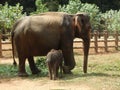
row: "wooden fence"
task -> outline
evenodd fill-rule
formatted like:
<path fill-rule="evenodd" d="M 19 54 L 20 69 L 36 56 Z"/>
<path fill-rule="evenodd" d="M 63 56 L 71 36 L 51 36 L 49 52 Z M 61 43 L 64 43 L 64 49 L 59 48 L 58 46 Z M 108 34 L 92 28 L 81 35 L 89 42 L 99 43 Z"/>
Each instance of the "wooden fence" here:
<path fill-rule="evenodd" d="M 99 53 L 99 49 L 104 49 L 104 52 L 109 52 L 110 47 L 111 48 L 114 48 L 116 51 L 120 49 L 120 35 L 117 30 L 116 32 L 111 34 L 106 31 L 105 31 L 101 33 L 100 33 L 96 31 L 93 32 L 95 33 L 91 33 L 92 38 L 91 36 L 91 42 L 90 49 L 93 49 L 95 53 Z M 9 41 L 2 41 L 2 39 L 1 39 L 3 35 L 0 35 L 0 56 L 2 56 L 2 52 L 5 51 L 10 51 L 13 49 L 11 48 L 7 49 L 3 49 L 2 46 L 7 44 L 11 44 L 11 42 Z M 83 43 L 82 39 L 78 39 L 78 38 L 74 40 L 74 49 L 78 49 L 76 50 L 81 49 L 82 51 L 83 47 L 82 43 Z"/>
<path fill-rule="evenodd" d="M 100 53 L 99 52 L 100 49 L 104 49 L 104 52 L 109 52 L 110 50 L 110 48 L 112 48 L 116 50 L 116 51 L 120 50 L 120 35 L 118 31 L 117 31 L 113 33 L 109 33 L 105 30 L 104 32 L 100 33 L 96 31 L 93 32 L 95 33 L 91 33 L 91 40 L 90 49 L 94 49 L 95 54 L 96 53 Z M 80 46 L 76 45 L 78 46 L 74 45 L 74 49 L 83 49 L 83 45 Z M 74 44 L 76 43 L 80 43 L 84 42 L 80 39 L 76 39 L 74 42 Z"/>

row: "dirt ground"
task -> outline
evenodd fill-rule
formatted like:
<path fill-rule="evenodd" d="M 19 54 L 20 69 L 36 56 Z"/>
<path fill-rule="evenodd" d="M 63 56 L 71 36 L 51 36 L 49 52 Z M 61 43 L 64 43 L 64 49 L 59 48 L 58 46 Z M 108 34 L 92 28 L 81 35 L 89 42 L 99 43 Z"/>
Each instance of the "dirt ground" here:
<path fill-rule="evenodd" d="M 6 79 L 0 79 L 0 90 L 90 90 L 90 88 L 86 85 L 82 84 L 84 85 L 78 83 L 74 83 L 74 85 L 72 82 L 68 82 L 70 83 L 63 81 L 65 80 L 58 80 L 52 81 L 54 80 L 49 80 L 49 78 L 47 77 L 42 77 L 34 79 L 23 78 L 19 77 L 14 77 L 16 78 Z M 12 58 L 0 58 L 0 62 L 1 64 L 5 64 L 9 63 L 9 64 L 11 63 L 12 65 Z"/>
<path fill-rule="evenodd" d="M 63 81 L 59 81 L 57 80 L 58 81 L 53 81 L 49 80 L 49 81 L 45 79 L 40 80 L 36 80 L 32 81 L 27 79 L 15 78 L 17 79 L 12 79 L 8 81 L 6 80 L 1 82 L 0 85 L 1 90 L 90 90 L 88 86 L 84 85 L 81 85 L 77 84 L 79 85 L 75 85 L 64 83 L 61 82 Z"/>
<path fill-rule="evenodd" d="M 72 82 L 68 82 L 70 83 L 63 81 L 65 80 L 57 80 L 55 81 L 51 80 L 50 81 L 48 77 L 40 78 L 42 77 L 31 80 L 27 78 L 14 77 L 16 78 L 6 79 L 0 79 L 0 90 L 90 90 L 90 88 L 86 85 L 82 84 L 84 85 L 78 83 L 74 84 Z M 11 51 L 5 51 L 2 53 L 3 57 L 1 58 L 0 59 L 0 64 L 8 64 L 6 63 L 10 64 L 10 63 L 12 64 L 13 62 L 12 55 Z M 7 45 L 3 45 L 3 47 L 1 48 L 6 49 L 10 49 L 11 47 L 11 45 L 9 44 Z"/>
<path fill-rule="evenodd" d="M 40 78 L 32 79 L 25 78 L 15 77 L 16 78 L 6 79 L 0 79 L 0 90 L 94 90 L 94 89 L 90 87 L 86 84 L 79 84 L 79 82 L 76 83 L 68 82 L 64 80 L 57 80 L 55 81 L 51 80 L 50 81 L 48 77 L 41 78 L 40 76 Z M 0 58 L 0 62 L 1 64 L 10 63 L 12 64 L 13 62 L 12 57 L 11 59 L 12 55 L 11 51 L 5 51 L 3 52 L 3 56 L 4 57 Z M 3 47 L 4 49 L 9 48 L 11 48 L 11 45 L 4 45 Z M 75 52 L 80 52 L 78 53 L 83 54 L 82 50 L 78 50 Z M 93 52 L 94 50 L 90 50 L 90 53 L 94 54 L 94 52 Z"/>
<path fill-rule="evenodd" d="M 7 80 L 0 82 L 0 86 L 1 90 L 90 90 L 90 89 L 87 85 L 71 84 L 64 83 L 60 80 L 54 81 L 48 80 L 47 78 L 40 80 L 42 79 L 38 80 L 34 80 L 32 81 L 27 79 L 15 78 L 17 79 L 12 79 L 8 81 Z"/>

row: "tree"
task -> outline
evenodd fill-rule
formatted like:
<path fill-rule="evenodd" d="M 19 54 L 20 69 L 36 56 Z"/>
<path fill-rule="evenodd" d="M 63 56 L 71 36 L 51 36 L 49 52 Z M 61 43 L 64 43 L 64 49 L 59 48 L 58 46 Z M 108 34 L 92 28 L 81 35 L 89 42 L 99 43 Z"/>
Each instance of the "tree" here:
<path fill-rule="evenodd" d="M 81 0 L 82 3 L 87 3 L 96 4 L 100 9 L 100 11 L 105 12 L 111 9 L 115 10 L 119 10 L 120 8 L 120 0 Z"/>
<path fill-rule="evenodd" d="M 25 13 L 25 11 L 28 16 L 31 12 L 36 11 L 36 7 L 35 2 L 37 0 L 1 0 L 0 3 L 0 4 L 5 5 L 5 1 L 6 2 L 9 4 L 7 5 L 14 6 L 18 3 L 22 6 L 23 6 L 23 11 L 21 12 Z"/>
<path fill-rule="evenodd" d="M 42 0 L 36 0 L 35 4 L 37 8 L 36 11 L 31 13 L 32 14 L 36 14 L 46 12 L 48 11 L 48 7 L 47 9 L 46 4 L 44 4 L 43 5 Z"/>
<path fill-rule="evenodd" d="M 106 28 L 109 32 L 112 32 L 117 30 L 120 31 L 120 9 L 119 11 L 115 10 L 111 10 L 107 11 L 107 12 L 102 14 L 102 18 L 104 19 Z"/>
<path fill-rule="evenodd" d="M 85 3 L 86 4 L 79 2 L 81 1 L 77 0 L 72 1 L 74 0 L 69 0 L 69 3 L 68 4 L 63 6 L 59 6 L 59 11 L 65 12 L 73 14 L 80 12 L 85 12 L 89 14 L 90 15 L 92 27 L 94 30 L 98 30 L 100 25 L 100 15 L 99 6 L 98 8 L 95 4 L 91 4 Z"/>
<path fill-rule="evenodd" d="M 58 11 L 59 5 L 63 6 L 64 5 L 68 4 L 69 0 L 42 0 L 42 3 L 47 5 L 45 6 L 47 7 L 49 11 Z"/>
<path fill-rule="evenodd" d="M 2 29 L 3 30 L 8 30 L 12 28 L 12 26 L 17 19 L 23 16 L 25 16 L 25 14 L 22 14 L 23 7 L 21 6 L 19 5 L 21 4 L 16 4 L 16 6 L 9 6 L 7 2 L 4 6 L 0 5 L 0 31 Z M 7 31 L 3 31 L 5 32 Z M 9 30 L 8 32 L 10 32 Z"/>

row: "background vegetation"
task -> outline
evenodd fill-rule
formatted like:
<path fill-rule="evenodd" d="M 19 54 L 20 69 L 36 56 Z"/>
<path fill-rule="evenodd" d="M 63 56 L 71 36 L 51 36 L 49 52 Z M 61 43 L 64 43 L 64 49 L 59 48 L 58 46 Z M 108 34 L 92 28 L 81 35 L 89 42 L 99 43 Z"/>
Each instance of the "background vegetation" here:
<path fill-rule="evenodd" d="M 22 14 L 23 7 L 19 5 L 21 4 L 17 3 L 19 4 L 16 4 L 16 6 L 9 6 L 7 2 L 4 6 L 0 5 L 0 28 L 2 33 L 6 32 L 5 30 L 9 30 L 7 32 L 10 32 L 10 30 L 15 21 L 16 20 L 21 17 L 26 15 L 24 14 Z"/>
<path fill-rule="evenodd" d="M 11 29 L 13 24 L 16 20 L 17 19 L 21 17 L 26 15 L 35 14 L 43 12 L 52 11 L 59 11 L 66 12 L 74 14 L 80 12 L 85 12 L 89 14 L 91 18 L 92 30 L 92 31 L 97 30 L 99 30 L 101 33 L 103 30 L 114 31 L 119 30 L 120 26 L 120 14 L 119 5 L 120 1 L 118 0 L 114 1 L 112 0 L 110 1 L 114 3 L 111 6 L 111 3 L 107 0 L 103 0 L 105 1 L 99 0 L 98 2 L 95 0 L 89 1 L 91 0 L 22 0 L 5 0 L 1 2 L 2 4 L 0 6 L 0 29 L 2 33 L 6 31 L 4 30 L 9 30 Z M 30 3 L 34 4 L 36 5 L 31 5 Z M 4 2 L 7 1 L 8 3 L 8 4 Z M 15 4 L 18 3 L 19 1 L 19 4 Z M 31 8 L 35 7 L 34 8 L 34 9 Z M 106 3 L 106 8 L 105 6 Z M 15 3 L 12 3 L 13 2 Z M 12 5 L 14 6 L 11 6 Z M 27 6 L 29 7 L 26 7 Z"/>

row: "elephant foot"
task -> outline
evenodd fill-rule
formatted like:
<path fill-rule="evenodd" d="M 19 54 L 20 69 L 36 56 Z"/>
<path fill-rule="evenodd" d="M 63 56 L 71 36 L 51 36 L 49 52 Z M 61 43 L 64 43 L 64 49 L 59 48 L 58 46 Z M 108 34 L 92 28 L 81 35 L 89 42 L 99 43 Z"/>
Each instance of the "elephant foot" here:
<path fill-rule="evenodd" d="M 41 72 L 41 70 L 40 70 L 36 68 L 36 69 L 32 71 L 32 74 L 37 74 Z"/>
<path fill-rule="evenodd" d="M 20 77 L 27 77 L 29 75 L 25 72 L 19 72 L 18 75 Z"/>
<path fill-rule="evenodd" d="M 66 74 L 72 74 L 72 73 L 68 66 L 63 66 L 63 73 Z"/>

